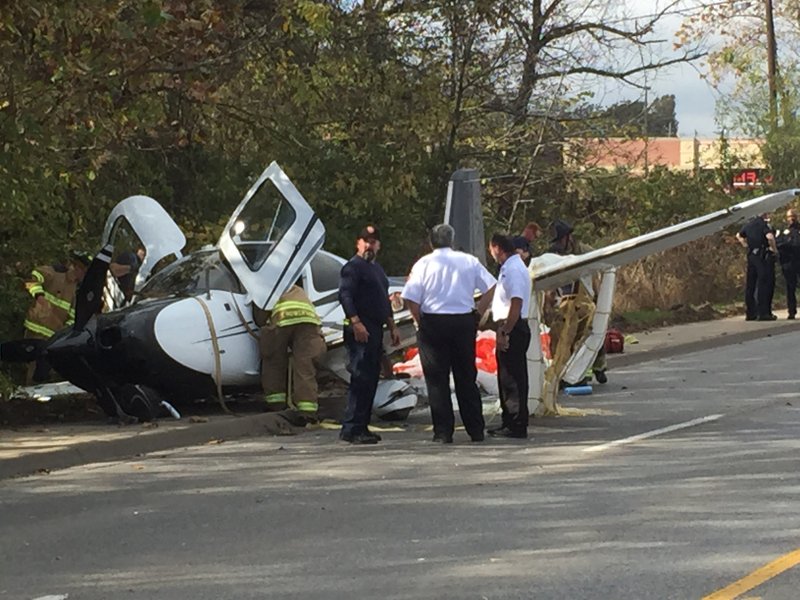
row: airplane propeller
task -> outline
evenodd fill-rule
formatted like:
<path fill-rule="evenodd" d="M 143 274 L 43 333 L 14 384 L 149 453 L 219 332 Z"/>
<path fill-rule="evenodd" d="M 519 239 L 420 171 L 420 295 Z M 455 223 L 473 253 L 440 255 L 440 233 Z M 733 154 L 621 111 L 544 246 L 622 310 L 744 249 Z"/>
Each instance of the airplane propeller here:
<path fill-rule="evenodd" d="M 113 245 L 107 243 L 98 253 L 92 261 L 77 291 L 76 298 L 74 330 L 78 331 L 82 330 L 93 315 L 99 312 L 102 306 L 103 298 L 102 294 L 113 253 Z"/>
<path fill-rule="evenodd" d="M 29 338 L 27 339 L 14 340 L 0 343 L 0 361 L 5 362 L 31 362 L 37 360 L 48 341 L 45 339 Z"/>

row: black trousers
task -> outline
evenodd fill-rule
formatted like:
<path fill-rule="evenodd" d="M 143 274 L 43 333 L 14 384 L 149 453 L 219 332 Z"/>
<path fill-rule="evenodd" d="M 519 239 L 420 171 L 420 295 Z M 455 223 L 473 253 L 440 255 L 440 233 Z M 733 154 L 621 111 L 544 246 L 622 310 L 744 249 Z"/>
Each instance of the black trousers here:
<path fill-rule="evenodd" d="M 375 394 L 379 380 L 383 347 L 383 325 L 362 321 L 366 327 L 369 334 L 368 342 L 362 343 L 356 341 L 351 326 L 346 326 L 344 330 L 344 340 L 348 353 L 348 362 L 347 369 L 350 374 L 347 403 L 344 416 L 342 420 L 342 433 L 347 435 L 352 434 L 356 435 L 366 433 L 368 429 Z"/>
<path fill-rule="evenodd" d="M 797 306 L 796 291 L 798 279 L 798 266 L 791 262 L 781 264 L 783 275 L 785 281 L 786 289 L 787 307 L 789 315 L 796 315 L 797 311 Z"/>
<path fill-rule="evenodd" d="M 774 258 L 764 255 L 763 250 L 756 253 L 750 250 L 747 256 L 746 288 L 745 293 L 746 314 L 748 318 L 753 318 L 771 315 L 775 279 Z"/>
<path fill-rule="evenodd" d="M 476 381 L 477 371 L 475 363 L 475 341 L 477 330 L 476 322 L 472 313 L 452 315 L 423 314 L 420 319 L 418 338 L 420 358 L 427 387 L 434 431 L 437 435 L 452 436 L 455 425 L 449 382 L 452 371 L 461 419 L 468 434 L 472 437 L 482 437 L 485 425 L 482 412 L 482 403 Z"/>
<path fill-rule="evenodd" d="M 529 389 L 529 385 L 526 355 L 531 339 L 531 333 L 527 321 L 519 320 L 515 325 L 509 336 L 509 348 L 505 351 L 496 350 L 496 359 L 498 367 L 498 377 L 499 391 L 502 413 L 502 426 L 516 432 L 527 432 L 529 414 L 527 401 Z"/>

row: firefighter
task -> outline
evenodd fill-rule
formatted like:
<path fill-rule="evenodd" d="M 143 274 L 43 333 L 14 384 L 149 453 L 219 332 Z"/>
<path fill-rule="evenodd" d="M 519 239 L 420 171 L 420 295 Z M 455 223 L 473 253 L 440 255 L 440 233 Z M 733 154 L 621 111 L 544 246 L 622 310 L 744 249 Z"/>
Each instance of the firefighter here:
<path fill-rule="evenodd" d="M 576 281 L 572 284 L 562 287 L 557 294 L 562 304 L 561 313 L 566 314 L 570 308 L 577 308 L 576 314 L 579 321 L 579 325 L 570 344 L 570 354 L 578 342 L 587 336 L 591 327 L 591 318 L 594 313 L 596 297 L 596 289 L 599 282 L 593 281 L 594 290 L 588 290 L 588 302 L 586 306 L 575 306 L 569 307 L 562 303 L 570 303 L 575 304 L 578 294 L 580 284 Z M 549 251 L 560 255 L 575 254 L 582 254 L 592 251 L 591 247 L 575 239 L 572 226 L 563 220 L 557 219 L 551 226 L 552 239 Z M 607 362 L 605 350 L 601 345 L 589 374 L 587 372 L 587 377 L 593 374 L 597 382 L 601 384 L 607 383 Z M 553 348 L 557 348 L 557 341 L 561 327 L 554 326 L 551 332 Z"/>
<path fill-rule="evenodd" d="M 34 299 L 34 303 L 29 309 L 24 322 L 25 338 L 48 339 L 57 331 L 73 323 L 75 315 L 74 301 L 77 289 L 84 276 L 92 258 L 84 252 L 73 251 L 70 255 L 70 260 L 67 265 L 60 264 L 37 267 L 31 271 L 32 279 L 25 284 L 28 291 Z M 50 367 L 44 356 L 40 356 L 29 368 L 26 378 L 26 385 L 48 381 Z"/>
<path fill-rule="evenodd" d="M 327 350 L 321 331 L 320 320 L 311 301 L 300 285 L 293 285 L 279 299 L 261 328 L 260 347 L 262 362 L 262 386 L 268 411 L 280 411 L 288 408 L 288 376 L 289 350 L 292 356 L 292 388 L 291 408 L 299 415 L 298 425 L 317 421 L 318 401 L 318 389 L 314 362 Z"/>

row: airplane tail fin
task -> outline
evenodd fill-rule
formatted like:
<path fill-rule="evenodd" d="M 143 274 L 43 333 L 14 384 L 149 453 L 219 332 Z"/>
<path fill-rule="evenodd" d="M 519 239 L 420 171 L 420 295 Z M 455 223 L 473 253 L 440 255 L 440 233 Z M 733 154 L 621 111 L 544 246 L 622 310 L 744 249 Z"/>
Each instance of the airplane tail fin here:
<path fill-rule="evenodd" d="M 480 176 L 478 171 L 474 169 L 458 169 L 451 177 L 448 187 L 444 222 L 450 224 L 455 230 L 454 248 L 472 254 L 478 258 L 482 264 L 486 265 L 486 243 L 480 192 Z"/>
<path fill-rule="evenodd" d="M 113 253 L 113 245 L 107 243 L 98 253 L 92 261 L 78 289 L 76 300 L 76 314 L 73 328 L 76 332 L 82 330 L 93 315 L 101 310 L 103 299 L 103 289 L 106 282 L 106 278 Z"/>

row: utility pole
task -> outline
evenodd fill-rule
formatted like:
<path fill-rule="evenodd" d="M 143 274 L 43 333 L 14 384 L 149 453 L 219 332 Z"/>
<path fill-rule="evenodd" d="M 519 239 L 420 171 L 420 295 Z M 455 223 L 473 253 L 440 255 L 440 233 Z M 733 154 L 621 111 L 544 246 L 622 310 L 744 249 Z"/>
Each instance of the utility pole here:
<path fill-rule="evenodd" d="M 649 163 L 648 148 L 649 142 L 648 119 L 648 94 L 649 88 L 647 85 L 645 79 L 644 96 L 644 113 L 643 117 L 644 135 L 644 172 L 646 177 L 649 173 Z"/>
<path fill-rule="evenodd" d="M 764 0 L 765 4 L 766 27 L 767 39 L 768 67 L 769 105 L 770 133 L 775 133 L 777 129 L 778 100 L 777 81 L 777 54 L 773 14 L 773 7 L 772 0 Z"/>

